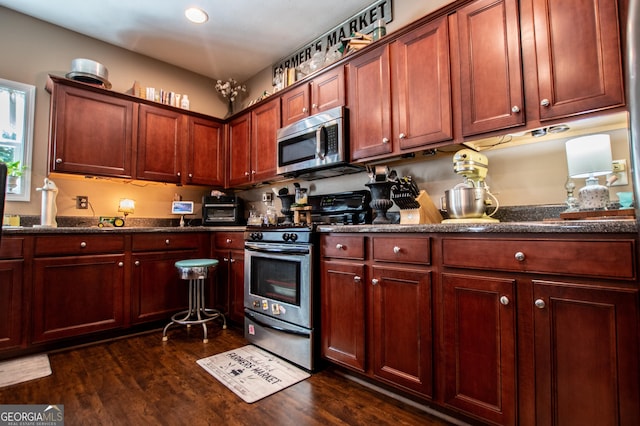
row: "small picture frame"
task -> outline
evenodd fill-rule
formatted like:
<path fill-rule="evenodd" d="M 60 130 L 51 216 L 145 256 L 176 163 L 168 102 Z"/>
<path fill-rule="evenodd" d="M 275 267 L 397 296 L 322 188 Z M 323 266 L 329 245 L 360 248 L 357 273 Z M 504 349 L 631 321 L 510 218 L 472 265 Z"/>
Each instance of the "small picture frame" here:
<path fill-rule="evenodd" d="M 172 204 L 171 214 L 179 214 L 183 215 L 188 214 L 193 214 L 194 210 L 194 201 L 173 201 Z"/>

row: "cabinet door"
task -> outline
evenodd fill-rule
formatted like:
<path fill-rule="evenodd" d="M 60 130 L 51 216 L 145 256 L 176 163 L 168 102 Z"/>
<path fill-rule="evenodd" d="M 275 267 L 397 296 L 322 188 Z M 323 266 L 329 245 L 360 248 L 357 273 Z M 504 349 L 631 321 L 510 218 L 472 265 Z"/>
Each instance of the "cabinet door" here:
<path fill-rule="evenodd" d="M 341 106 L 345 104 L 345 91 L 344 68 L 341 66 L 325 72 L 319 75 L 312 80 L 310 84 L 311 90 L 311 114 L 315 114 L 336 107 Z"/>
<path fill-rule="evenodd" d="M 433 381 L 433 351 L 431 301 L 431 275 L 430 271 L 401 268 L 379 267 L 374 265 L 372 269 L 371 304 L 372 320 L 371 324 L 373 361 L 372 367 L 374 375 L 417 392 L 428 397 L 432 397 Z"/>
<path fill-rule="evenodd" d="M 636 425 L 640 418 L 638 328 L 638 290 L 614 290 L 565 285 L 561 283 L 534 281 L 534 310 L 536 425 Z"/>
<path fill-rule="evenodd" d="M 444 400 L 446 404 L 488 421 L 503 425 L 516 425 L 516 380 L 515 357 L 516 346 L 515 333 L 515 280 L 502 279 L 471 275 L 462 275 L 445 273 L 441 276 L 444 298 L 443 314 L 444 334 L 444 377 L 445 391 Z"/>
<path fill-rule="evenodd" d="M 363 263 L 348 263 L 336 261 L 321 261 L 321 268 L 322 286 L 321 291 L 321 354 L 325 358 L 361 372 L 365 372 L 365 268 Z"/>
<path fill-rule="evenodd" d="M 0 349 L 6 349 L 19 346 L 22 340 L 22 325 L 24 320 L 22 316 L 23 296 L 23 260 L 11 260 L 9 261 L 0 261 Z"/>
<path fill-rule="evenodd" d="M 516 0 L 478 0 L 456 11 L 454 17 L 456 25 L 460 67 L 460 103 L 462 111 L 462 132 L 464 136 L 512 127 L 524 124 L 525 120 L 520 46 L 518 4 Z"/>
<path fill-rule="evenodd" d="M 128 178 L 132 178 L 132 144 L 134 104 L 130 101 L 76 88 L 55 84 L 51 100 L 51 117 L 49 167 L 50 172 L 60 172 Z"/>
<path fill-rule="evenodd" d="M 101 255 L 48 258 L 41 258 L 33 260 L 33 291 L 32 314 L 33 321 L 32 342 L 37 343 L 118 328 L 123 325 L 124 311 L 123 307 L 124 265 L 124 255 L 116 254 L 112 255 Z"/>
<path fill-rule="evenodd" d="M 391 55 L 394 64 L 393 73 L 394 127 L 393 138 L 401 150 L 415 148 L 452 139 L 452 117 L 448 26 L 446 17 L 426 25 L 403 36 L 391 45 Z"/>
<path fill-rule="evenodd" d="M 277 162 L 277 153 L 276 134 L 281 122 L 280 103 L 280 99 L 276 98 L 255 109 L 251 113 L 251 180 L 254 182 L 261 182 L 272 178 L 276 176 Z"/>
<path fill-rule="evenodd" d="M 352 60 L 348 65 L 348 95 L 350 126 L 351 160 L 355 161 L 392 153 L 391 101 L 389 46 L 386 44 Z"/>
<path fill-rule="evenodd" d="M 177 183 L 181 182 L 182 143 L 185 137 L 184 132 L 184 116 L 177 112 L 170 110 L 142 104 L 139 108 L 138 139 L 137 148 L 137 178 L 162 182 Z"/>
<path fill-rule="evenodd" d="M 564 117 L 587 111 L 592 111 L 624 104 L 624 91 L 622 81 L 620 34 L 617 1 L 603 0 L 531 0 L 533 5 L 533 14 L 535 41 L 535 55 L 537 62 L 539 104 L 540 120 Z"/>
<path fill-rule="evenodd" d="M 229 285 L 231 290 L 230 301 L 230 307 L 229 311 L 231 320 L 237 323 L 242 324 L 244 320 L 244 251 L 234 251 L 230 253 L 229 266 Z"/>
<path fill-rule="evenodd" d="M 187 174 L 185 181 L 188 184 L 196 184 L 223 187 L 225 182 L 226 159 L 224 153 L 223 125 L 218 122 L 197 117 L 188 116 L 188 129 L 189 139 L 187 155 Z"/>
<path fill-rule="evenodd" d="M 243 185 L 249 183 L 251 178 L 251 167 L 250 163 L 251 155 L 250 145 L 251 131 L 251 114 L 247 113 L 234 118 L 228 125 L 227 155 L 228 167 L 228 182 L 227 186 L 232 187 L 238 185 Z"/>
<path fill-rule="evenodd" d="M 309 104 L 310 90 L 308 85 L 301 85 L 300 87 L 293 89 L 282 95 L 281 99 L 282 103 L 282 126 L 286 126 L 294 123 L 310 115 Z"/>
<path fill-rule="evenodd" d="M 132 257 L 133 262 L 131 296 L 131 323 L 141 323 L 155 320 L 168 319 L 173 314 L 187 308 L 188 304 L 188 281 L 180 279 L 175 265 L 175 261 L 200 257 L 198 250 L 145 253 L 135 253 Z"/>

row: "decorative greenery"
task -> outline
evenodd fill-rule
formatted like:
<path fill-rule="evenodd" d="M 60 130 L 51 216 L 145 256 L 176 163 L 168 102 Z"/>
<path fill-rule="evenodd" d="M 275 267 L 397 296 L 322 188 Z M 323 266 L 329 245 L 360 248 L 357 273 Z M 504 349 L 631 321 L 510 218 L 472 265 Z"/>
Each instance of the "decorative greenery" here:
<path fill-rule="evenodd" d="M 21 166 L 20 163 L 22 163 L 19 160 L 15 161 L 5 162 L 5 163 L 7 167 L 7 175 L 9 176 L 13 176 L 18 177 L 22 176 L 23 172 L 27 167 L 25 166 Z"/>
<path fill-rule="evenodd" d="M 241 91 L 242 92 L 246 92 L 246 85 L 240 85 L 234 78 L 229 78 L 227 81 L 217 80 L 215 87 L 216 91 L 221 94 L 225 98 L 227 98 L 230 103 L 233 103 Z"/>

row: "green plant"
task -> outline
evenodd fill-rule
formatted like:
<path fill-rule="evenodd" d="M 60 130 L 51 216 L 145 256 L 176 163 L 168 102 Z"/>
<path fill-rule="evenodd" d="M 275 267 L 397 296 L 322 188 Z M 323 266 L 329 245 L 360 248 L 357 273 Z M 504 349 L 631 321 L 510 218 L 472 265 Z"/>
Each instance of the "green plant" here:
<path fill-rule="evenodd" d="M 7 175 L 9 176 L 13 176 L 18 177 L 22 176 L 23 172 L 27 167 L 25 166 L 21 166 L 20 164 L 20 160 L 15 161 L 5 162 L 5 163 L 7 167 Z"/>

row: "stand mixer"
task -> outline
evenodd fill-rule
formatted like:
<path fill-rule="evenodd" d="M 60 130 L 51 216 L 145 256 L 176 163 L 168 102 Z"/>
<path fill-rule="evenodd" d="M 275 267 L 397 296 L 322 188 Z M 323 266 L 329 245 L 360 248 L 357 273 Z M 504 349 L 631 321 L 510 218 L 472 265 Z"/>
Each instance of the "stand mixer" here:
<path fill-rule="evenodd" d="M 445 196 L 441 199 L 442 209 L 448 213 L 450 218 L 443 221 L 444 223 L 459 222 L 498 222 L 498 220 L 491 217 L 497 212 L 499 204 L 497 199 L 490 191 L 485 181 L 488 170 L 488 160 L 486 156 L 470 149 L 462 149 L 454 154 L 453 161 L 454 171 L 464 177 L 464 182 L 457 185 L 452 189 L 445 191 Z M 490 215 L 486 215 L 486 208 L 491 205 L 495 202 L 495 209 Z"/>

